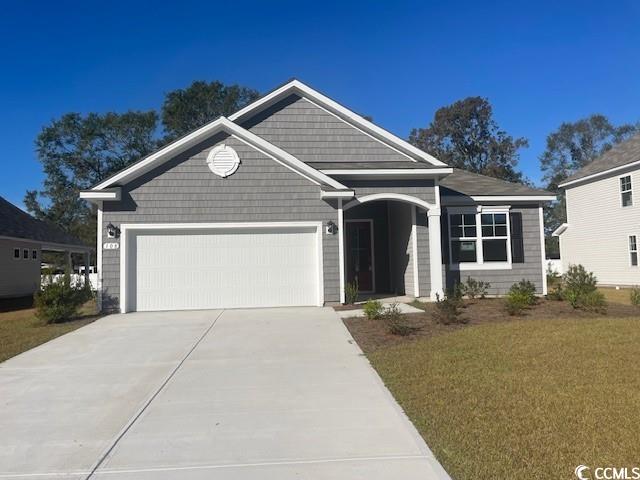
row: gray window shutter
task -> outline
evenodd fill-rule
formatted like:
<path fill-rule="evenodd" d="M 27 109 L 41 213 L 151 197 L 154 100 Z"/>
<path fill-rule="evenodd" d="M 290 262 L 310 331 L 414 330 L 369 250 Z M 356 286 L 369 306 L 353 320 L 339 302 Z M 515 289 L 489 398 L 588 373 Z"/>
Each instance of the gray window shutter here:
<path fill-rule="evenodd" d="M 525 263 L 524 252 L 523 230 L 522 219 L 522 212 L 510 212 L 511 238 L 512 263 Z"/>

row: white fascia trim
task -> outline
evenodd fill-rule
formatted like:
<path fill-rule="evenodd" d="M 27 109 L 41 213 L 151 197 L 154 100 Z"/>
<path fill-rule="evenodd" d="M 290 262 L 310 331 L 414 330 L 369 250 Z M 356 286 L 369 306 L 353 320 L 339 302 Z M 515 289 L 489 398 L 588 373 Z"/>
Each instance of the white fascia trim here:
<path fill-rule="evenodd" d="M 86 247 L 75 245 L 70 245 L 57 243 L 17 237 L 7 236 L 0 236 L 0 240 L 8 240 L 17 242 L 21 242 L 40 245 L 42 250 L 61 251 L 68 251 L 76 253 L 85 253 L 91 250 L 91 247 Z"/>
<path fill-rule="evenodd" d="M 352 198 L 356 195 L 354 191 L 321 191 L 321 198 Z"/>
<path fill-rule="evenodd" d="M 293 80 L 228 117 L 230 121 L 240 121 L 246 116 L 269 106 L 288 95 L 296 93 L 304 97 L 343 119 L 348 121 L 368 133 L 391 144 L 400 150 L 423 159 L 434 165 L 441 166 L 447 166 L 443 162 L 387 131 L 376 125 L 324 95 L 309 87 L 298 80 Z"/>
<path fill-rule="evenodd" d="M 287 152 L 225 118 L 221 117 L 173 143 L 152 154 L 145 159 L 120 172 L 96 186 L 92 190 L 103 190 L 117 182 L 129 181 L 143 174 L 179 153 L 207 138 L 219 132 L 223 131 L 238 138 L 255 147 L 269 153 L 292 166 L 298 173 L 307 175 L 322 183 L 329 185 L 337 189 L 347 189 L 347 187 L 306 164 Z"/>
<path fill-rule="evenodd" d="M 390 193 L 377 193 L 375 194 L 368 195 L 361 197 L 355 198 L 344 206 L 344 210 L 347 210 L 361 204 L 373 201 L 382 200 L 395 200 L 415 205 L 427 210 L 431 210 L 437 208 L 436 206 L 416 197 L 404 194 Z"/>
<path fill-rule="evenodd" d="M 128 260 L 128 236 L 130 232 L 154 230 L 212 230 L 235 229 L 306 228 L 316 228 L 316 234 L 318 290 L 317 295 L 317 306 L 324 306 L 324 278 L 323 255 L 323 223 L 315 221 L 296 221 L 292 222 L 244 222 L 222 223 L 167 223 L 145 224 L 126 223 L 120 225 L 121 234 L 120 239 L 120 310 L 122 314 L 128 312 L 127 294 Z"/>
<path fill-rule="evenodd" d="M 121 187 L 114 187 L 114 188 L 97 191 L 93 190 L 85 191 L 80 191 L 80 198 L 95 202 L 104 201 L 117 201 L 121 199 Z"/>
<path fill-rule="evenodd" d="M 516 195 L 507 195 L 503 196 L 496 195 L 492 196 L 471 196 L 472 200 L 481 202 L 482 201 L 511 201 L 515 202 L 528 201 L 554 201 L 557 197 L 554 195 L 529 195 L 531 196 L 524 195 L 520 196 Z"/>
<path fill-rule="evenodd" d="M 343 176 L 412 176 L 423 176 L 431 177 L 451 174 L 454 170 L 451 168 L 439 168 L 435 169 L 331 169 L 319 170 L 323 173 L 328 175 Z"/>
<path fill-rule="evenodd" d="M 615 172 L 640 165 L 640 161 L 637 161 L 616 167 L 600 172 L 596 173 L 577 179 L 559 184 L 558 187 L 562 188 L 584 182 L 587 182 L 610 174 Z"/>
<path fill-rule="evenodd" d="M 559 236 L 561 235 L 568 229 L 569 225 L 568 223 L 562 223 L 557 229 L 552 232 L 552 236 Z"/>

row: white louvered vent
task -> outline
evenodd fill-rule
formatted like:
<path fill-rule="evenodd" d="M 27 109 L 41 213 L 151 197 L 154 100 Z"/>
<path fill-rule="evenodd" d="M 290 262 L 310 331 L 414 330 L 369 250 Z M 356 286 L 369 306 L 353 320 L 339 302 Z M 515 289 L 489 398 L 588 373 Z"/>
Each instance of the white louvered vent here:
<path fill-rule="evenodd" d="M 209 153 L 206 161 L 211 171 L 215 174 L 223 178 L 231 175 L 239 168 L 240 160 L 236 151 L 232 148 L 223 144 L 221 144 L 213 148 Z"/>

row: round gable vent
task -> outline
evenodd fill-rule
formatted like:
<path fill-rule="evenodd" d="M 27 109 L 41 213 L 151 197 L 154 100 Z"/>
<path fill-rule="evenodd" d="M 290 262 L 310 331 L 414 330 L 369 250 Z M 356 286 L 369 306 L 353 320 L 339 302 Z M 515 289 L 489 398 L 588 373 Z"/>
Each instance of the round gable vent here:
<path fill-rule="evenodd" d="M 238 169 L 240 162 L 238 155 L 234 149 L 224 144 L 222 144 L 213 148 L 209 153 L 206 160 L 209 168 L 214 174 L 224 178 L 234 173 Z"/>

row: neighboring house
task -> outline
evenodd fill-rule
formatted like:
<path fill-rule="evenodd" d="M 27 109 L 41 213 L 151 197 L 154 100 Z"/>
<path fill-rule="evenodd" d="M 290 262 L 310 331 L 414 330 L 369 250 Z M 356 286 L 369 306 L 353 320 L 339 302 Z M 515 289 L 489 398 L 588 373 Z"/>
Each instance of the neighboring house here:
<path fill-rule="evenodd" d="M 453 169 L 295 79 L 228 117 L 216 120 L 170 144 L 81 194 L 98 205 L 98 275 L 103 308 L 126 311 L 308 305 L 345 302 L 345 284 L 357 280 L 363 296 L 388 293 L 435 299 L 448 286 L 468 276 L 491 282 L 491 294 L 502 294 L 523 277 L 532 281 L 541 294 L 545 292 L 542 204 L 554 198 L 550 193 Z"/>
<path fill-rule="evenodd" d="M 39 288 L 41 279 L 41 259 L 42 251 L 72 252 L 85 254 L 85 258 L 91 249 L 78 240 L 49 224 L 34 218 L 17 207 L 0 197 L 0 298 L 19 297 L 32 295 Z"/>
<path fill-rule="evenodd" d="M 567 222 L 555 230 L 554 235 L 559 236 L 561 257 L 565 271 L 569 264 L 581 264 L 597 276 L 599 283 L 607 285 L 640 285 L 640 270 L 638 264 L 638 247 L 640 243 L 640 162 L 640 133 L 613 148 L 571 176 L 560 185 L 566 193 Z"/>

